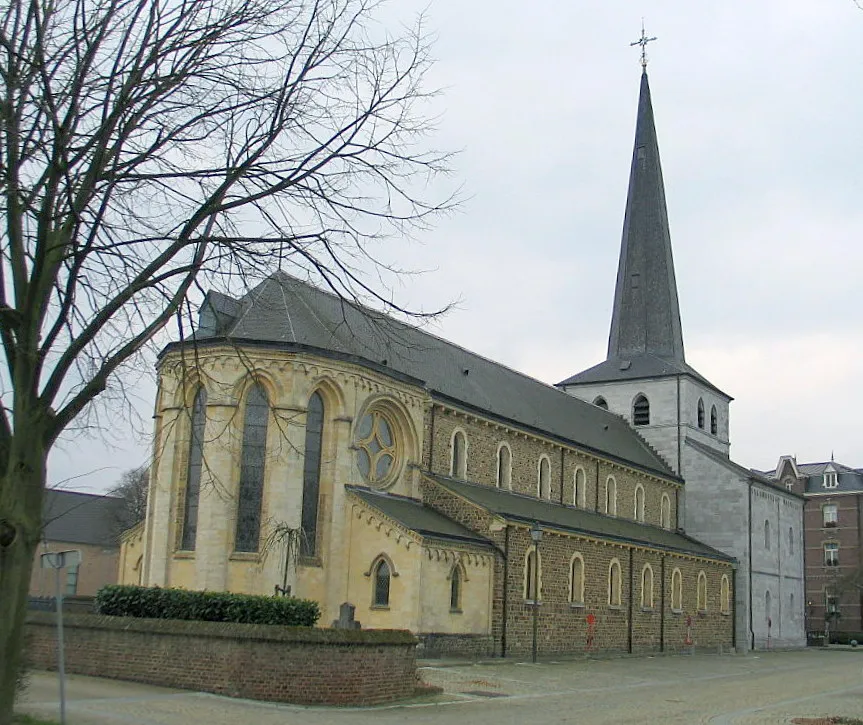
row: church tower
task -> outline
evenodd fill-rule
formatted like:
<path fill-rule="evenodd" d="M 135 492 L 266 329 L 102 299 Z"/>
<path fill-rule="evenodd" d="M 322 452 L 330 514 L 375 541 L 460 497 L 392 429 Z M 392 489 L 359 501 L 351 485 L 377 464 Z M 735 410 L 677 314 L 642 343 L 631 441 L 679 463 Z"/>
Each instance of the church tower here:
<path fill-rule="evenodd" d="M 636 127 L 607 354 L 605 361 L 557 384 L 566 392 L 624 416 L 678 473 L 682 473 L 682 452 L 685 439 L 690 437 L 725 455 L 729 452 L 728 410 L 731 398 L 711 383 L 686 363 L 664 187 L 648 77 L 645 67 L 641 76 Z"/>
<path fill-rule="evenodd" d="M 688 534 L 736 558 L 734 626 L 736 647 L 743 649 L 804 646 L 802 498 L 730 459 L 729 406 L 732 399 L 686 363 L 663 179 L 644 52 L 634 144 L 606 360 L 557 384 L 565 392 L 624 417 L 685 481 L 682 505 L 678 507 L 678 523 Z M 642 31 L 642 49 L 648 40 Z"/>

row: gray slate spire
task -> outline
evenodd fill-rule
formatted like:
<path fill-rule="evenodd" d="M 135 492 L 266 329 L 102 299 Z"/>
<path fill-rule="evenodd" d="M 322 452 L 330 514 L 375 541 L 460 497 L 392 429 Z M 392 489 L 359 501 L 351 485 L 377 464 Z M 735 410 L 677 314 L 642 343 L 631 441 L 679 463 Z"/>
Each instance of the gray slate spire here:
<path fill-rule="evenodd" d="M 639 355 L 648 354 L 679 363 L 685 363 L 683 341 L 664 189 L 647 73 L 642 72 L 634 146 L 607 356 L 607 360 L 628 360 Z"/>

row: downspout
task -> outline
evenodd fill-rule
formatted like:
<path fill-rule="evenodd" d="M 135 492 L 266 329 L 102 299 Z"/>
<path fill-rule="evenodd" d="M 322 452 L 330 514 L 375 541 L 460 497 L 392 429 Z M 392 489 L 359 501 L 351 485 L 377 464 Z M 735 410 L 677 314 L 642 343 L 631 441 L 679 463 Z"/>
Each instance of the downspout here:
<path fill-rule="evenodd" d="M 506 524 L 505 529 L 503 576 L 503 581 L 502 585 L 503 589 L 502 605 L 501 642 L 501 657 L 506 658 L 507 642 L 508 601 L 508 579 L 509 557 L 510 525 Z"/>
<path fill-rule="evenodd" d="M 733 651 L 737 652 L 737 623 L 736 619 L 737 607 L 736 600 L 738 568 L 736 562 L 733 566 L 732 583 L 731 609 L 732 625 L 732 645 Z"/>
<path fill-rule="evenodd" d="M 661 557 L 661 574 L 660 578 L 661 584 L 661 589 L 660 628 L 660 652 L 664 654 L 665 648 L 665 610 L 666 598 L 665 594 L 666 590 L 665 571 L 666 556 L 663 554 Z"/>
<path fill-rule="evenodd" d="M 563 447 L 561 447 L 560 452 L 561 453 L 560 458 L 560 503 L 563 504 L 564 502 L 564 475 L 565 455 L 565 451 Z"/>
<path fill-rule="evenodd" d="M 634 549 L 630 547 L 629 552 L 629 605 L 628 628 L 628 653 L 633 653 L 633 611 L 634 589 L 633 556 Z"/>
<path fill-rule="evenodd" d="M 597 459 L 595 464 L 596 474 L 595 497 L 595 512 L 599 514 L 599 487 L 600 483 L 599 480 L 599 460 Z"/>
<path fill-rule="evenodd" d="M 780 513 L 780 498 L 778 494 L 776 495 L 777 527 L 777 538 L 776 549 L 778 576 L 778 587 L 779 591 L 778 596 L 778 636 L 781 642 L 782 632 L 782 602 L 784 593 L 782 575 L 782 558 L 780 550 L 782 537 L 782 531 Z"/>
<path fill-rule="evenodd" d="M 750 642 L 752 651 L 755 649 L 755 635 L 753 625 L 753 604 L 752 581 L 752 483 L 750 479 L 748 482 L 748 523 L 749 531 L 748 570 L 748 603 Z"/>

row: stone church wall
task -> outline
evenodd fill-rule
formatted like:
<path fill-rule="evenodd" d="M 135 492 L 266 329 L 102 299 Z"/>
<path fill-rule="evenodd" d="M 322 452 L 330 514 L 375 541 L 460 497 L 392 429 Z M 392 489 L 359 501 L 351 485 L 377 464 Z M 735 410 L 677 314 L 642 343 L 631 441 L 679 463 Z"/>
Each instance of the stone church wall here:
<path fill-rule="evenodd" d="M 511 491 L 537 497 L 538 490 L 540 457 L 546 456 L 549 462 L 550 500 L 572 506 L 576 469 L 582 469 L 585 479 L 584 508 L 605 514 L 605 488 L 609 476 L 613 476 L 617 490 L 617 516 L 634 520 L 635 486 L 640 483 L 645 491 L 645 522 L 659 526 L 662 493 L 668 494 L 671 505 L 671 529 L 676 527 L 676 502 L 679 486 L 574 449 L 467 414 L 436 406 L 434 416 L 426 415 L 427 432 L 430 440 L 430 471 L 445 475 L 451 475 L 452 439 L 456 430 L 463 432 L 467 442 L 467 481 L 492 486 L 497 486 L 497 455 L 501 443 L 507 443 L 512 453 Z"/>

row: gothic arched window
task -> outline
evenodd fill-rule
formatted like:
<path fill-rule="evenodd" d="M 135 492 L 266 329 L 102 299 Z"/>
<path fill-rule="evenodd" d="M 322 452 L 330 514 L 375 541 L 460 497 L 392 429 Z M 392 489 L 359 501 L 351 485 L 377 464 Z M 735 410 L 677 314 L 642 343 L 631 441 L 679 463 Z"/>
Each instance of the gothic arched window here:
<path fill-rule="evenodd" d="M 730 589 L 728 575 L 722 575 L 720 590 L 720 610 L 722 614 L 730 614 Z"/>
<path fill-rule="evenodd" d="M 649 564 L 645 564 L 642 570 L 641 577 L 641 604 L 642 608 L 652 609 L 654 605 L 654 597 L 653 593 L 654 587 L 654 576 L 652 568 Z"/>
<path fill-rule="evenodd" d="M 547 499 L 551 497 L 550 484 L 550 464 L 548 459 L 544 456 L 539 460 L 538 475 L 538 497 Z"/>
<path fill-rule="evenodd" d="M 460 569 L 458 565 L 453 567 L 450 582 L 450 609 L 453 611 L 461 611 L 461 597 L 462 579 Z"/>
<path fill-rule="evenodd" d="M 498 449 L 497 460 L 497 487 L 509 490 L 511 489 L 512 457 L 511 451 L 509 447 L 506 443 L 501 443 Z"/>
<path fill-rule="evenodd" d="M 569 602 L 572 604 L 584 604 L 584 562 L 582 556 L 577 553 L 573 555 L 570 565 L 570 575 Z"/>
<path fill-rule="evenodd" d="M 235 550 L 239 552 L 257 552 L 259 547 L 261 515 L 263 492 L 269 406 L 267 392 L 261 384 L 255 384 L 250 388 L 246 397 L 236 524 Z"/>
<path fill-rule="evenodd" d="M 180 549 L 190 551 L 195 550 L 201 476 L 203 461 L 203 450 L 205 430 L 207 397 L 206 391 L 202 386 L 195 395 L 192 412 L 186 487 L 185 493 L 182 534 Z"/>
<path fill-rule="evenodd" d="M 386 559 L 381 558 L 378 562 L 373 571 L 373 585 L 374 589 L 373 598 L 373 606 L 378 607 L 389 607 L 391 571 Z"/>
<path fill-rule="evenodd" d="M 650 424 L 650 406 L 647 397 L 640 393 L 635 399 L 633 403 L 633 425 L 638 426 L 645 426 Z"/>
<path fill-rule="evenodd" d="M 613 559 L 609 566 L 608 583 L 608 604 L 611 606 L 620 606 L 622 601 L 621 596 L 621 570 L 620 565 L 617 559 Z"/>
<path fill-rule="evenodd" d="M 707 610 L 707 583 L 706 574 L 702 571 L 698 573 L 697 582 L 697 611 L 702 612 Z"/>
<path fill-rule="evenodd" d="M 634 504 L 634 517 L 636 521 L 643 522 L 645 513 L 645 492 L 642 485 L 638 484 L 635 489 Z"/>
<path fill-rule="evenodd" d="M 611 475 L 606 479 L 605 513 L 612 516 L 616 516 L 617 512 L 617 501 L 616 480 Z"/>
<path fill-rule="evenodd" d="M 584 470 L 579 466 L 575 471 L 574 476 L 573 505 L 580 507 L 585 507 L 586 491 L 586 478 Z"/>
<path fill-rule="evenodd" d="M 699 398 L 697 405 L 697 424 L 699 429 L 704 429 L 705 425 L 705 409 L 703 399 Z"/>
<path fill-rule="evenodd" d="M 467 446 L 465 434 L 461 431 L 456 431 L 453 435 L 451 446 L 451 468 L 450 475 L 463 480 L 467 478 Z"/>
<path fill-rule="evenodd" d="M 670 498 L 667 494 L 663 493 L 661 498 L 660 517 L 660 527 L 667 529 L 671 528 L 671 505 Z"/>
<path fill-rule="evenodd" d="M 718 435 L 718 416 L 715 404 L 711 409 L 710 431 L 712 435 Z"/>
<path fill-rule="evenodd" d="M 671 582 L 671 609 L 677 612 L 681 612 L 683 608 L 682 603 L 682 575 L 679 569 L 675 568 L 672 573 Z"/>
<path fill-rule="evenodd" d="M 314 556 L 316 552 L 318 511 L 325 408 L 322 396 L 317 391 L 310 397 L 307 410 L 304 463 L 301 529 L 302 533 L 300 553 L 305 556 Z"/>

